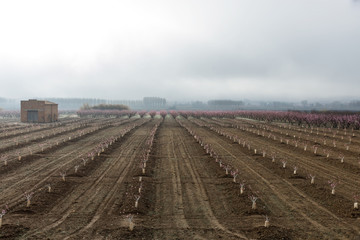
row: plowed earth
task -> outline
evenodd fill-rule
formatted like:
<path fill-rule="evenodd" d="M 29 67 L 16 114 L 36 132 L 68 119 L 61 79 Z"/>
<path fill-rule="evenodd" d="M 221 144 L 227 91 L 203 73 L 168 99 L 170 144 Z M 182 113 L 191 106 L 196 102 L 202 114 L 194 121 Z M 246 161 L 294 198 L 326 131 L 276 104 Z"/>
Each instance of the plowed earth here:
<path fill-rule="evenodd" d="M 0 210 L 8 206 L 8 212 L 3 216 L 0 231 L 0 239 L 360 239 L 360 211 L 353 209 L 353 194 L 360 194 L 360 167 L 357 161 L 359 155 L 360 141 L 355 134 L 349 151 L 339 148 L 331 148 L 332 156 L 344 153 L 346 163 L 339 163 L 336 157 L 325 157 L 279 141 L 280 130 L 276 140 L 234 126 L 257 129 L 246 120 L 215 119 L 176 119 L 167 116 L 163 121 L 159 119 L 132 119 L 122 124 L 114 124 L 57 146 L 20 162 L 9 162 L 8 166 L 0 165 Z M 86 154 L 101 141 L 136 123 L 139 125 L 117 140 L 102 153 L 74 172 L 74 166 L 79 163 L 79 156 Z M 239 175 L 234 183 L 233 179 L 195 139 L 194 135 L 199 137 L 214 150 L 224 164 L 231 166 L 232 170 L 239 169 Z M 154 126 L 160 123 L 144 174 L 139 166 L 147 141 Z M 252 143 L 250 148 L 228 138 L 213 129 L 222 131 Z M 327 181 L 335 178 L 339 183 L 333 196 Z M 24 192 L 34 192 L 31 205 L 27 208 Z M 258 196 L 257 209 L 252 209 L 249 195 Z M 128 215 L 133 215 L 134 229 L 129 231 Z M 308 173 L 316 174 L 315 184 L 310 184 Z M 66 181 L 62 181 L 59 171 L 67 170 Z M 239 182 L 245 182 L 245 193 L 240 194 Z M 276 152 L 279 157 L 273 163 L 269 152 Z M 270 227 L 264 227 L 265 216 L 270 217 Z M 139 204 L 135 207 L 134 195 L 140 195 Z M 287 168 L 283 168 L 281 163 L 285 158 L 288 162 Z M 297 175 L 293 174 L 293 165 L 299 166 Z M 264 157 L 259 149 L 266 149 L 268 155 Z M 280 129 L 277 124 L 268 124 L 274 129 Z M 49 183 L 53 189 L 50 193 L 46 190 Z M 294 134 L 295 130 L 289 130 L 289 134 Z M 110 124 L 120 120 L 113 119 Z"/>

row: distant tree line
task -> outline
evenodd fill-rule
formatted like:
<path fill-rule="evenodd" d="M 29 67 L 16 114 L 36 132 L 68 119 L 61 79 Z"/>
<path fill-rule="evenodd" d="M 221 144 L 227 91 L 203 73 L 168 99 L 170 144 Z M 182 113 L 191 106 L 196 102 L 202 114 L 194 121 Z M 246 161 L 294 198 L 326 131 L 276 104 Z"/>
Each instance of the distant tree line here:
<path fill-rule="evenodd" d="M 142 109 L 144 105 L 142 100 L 111 100 L 92 98 L 47 98 L 45 99 L 59 104 L 59 109 L 68 110 L 76 110 L 82 107 L 86 104 L 89 106 L 96 106 L 102 104 L 107 104 L 114 105 L 118 104 L 125 105 L 132 109 Z"/>
<path fill-rule="evenodd" d="M 130 110 L 128 106 L 121 104 L 101 104 L 93 106 L 88 105 L 90 104 L 85 103 L 80 109 L 81 110 L 117 110 L 121 111 L 126 110 Z"/>
<path fill-rule="evenodd" d="M 144 105 L 146 108 L 150 108 L 150 109 L 154 108 L 158 108 L 165 107 L 166 105 L 166 100 L 165 98 L 155 97 L 144 97 L 143 100 Z"/>
<path fill-rule="evenodd" d="M 161 110 L 166 108 L 166 99 L 158 97 L 144 97 L 143 100 L 108 100 L 102 99 L 80 98 L 76 98 L 72 99 L 72 98 L 67 99 L 57 98 L 49 98 L 45 99 L 59 104 L 59 109 L 80 109 L 84 110 L 89 109 L 97 109 L 101 108 L 105 110 L 115 109 L 114 106 L 118 106 L 115 108 L 126 110 L 130 109 L 135 110 L 139 110 L 143 109 L 150 110 Z M 128 109 L 124 109 L 125 106 Z"/>
<path fill-rule="evenodd" d="M 242 101 L 226 100 L 209 100 L 208 103 L 208 105 L 226 106 L 242 106 L 244 103 Z"/>
<path fill-rule="evenodd" d="M 244 104 L 242 101 L 228 100 L 224 99 L 226 100 L 218 99 L 220 100 L 209 100 L 208 102 L 208 106 L 210 109 L 223 110 L 237 110 L 241 108 Z"/>

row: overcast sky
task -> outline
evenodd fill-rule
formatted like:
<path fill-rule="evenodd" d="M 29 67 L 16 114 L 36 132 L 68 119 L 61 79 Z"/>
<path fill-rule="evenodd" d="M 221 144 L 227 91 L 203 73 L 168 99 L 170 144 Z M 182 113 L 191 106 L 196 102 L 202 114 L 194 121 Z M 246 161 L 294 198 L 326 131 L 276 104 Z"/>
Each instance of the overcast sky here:
<path fill-rule="evenodd" d="M 47 97 L 82 97 L 113 99 L 141 99 L 145 96 L 159 96 L 169 100 L 252 99 L 298 101 L 306 99 L 360 99 L 360 2 L 353 0 L 169 0 L 88 1 L 64 0 L 58 1 L 13 0 L 0 2 L 0 97 L 16 98 Z"/>

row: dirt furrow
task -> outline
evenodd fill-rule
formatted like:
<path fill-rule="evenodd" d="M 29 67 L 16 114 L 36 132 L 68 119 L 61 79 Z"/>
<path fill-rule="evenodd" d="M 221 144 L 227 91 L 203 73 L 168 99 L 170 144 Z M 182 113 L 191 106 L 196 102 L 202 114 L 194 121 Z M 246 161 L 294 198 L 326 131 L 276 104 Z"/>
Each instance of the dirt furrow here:
<path fill-rule="evenodd" d="M 275 209 L 283 209 L 282 213 L 274 212 L 276 216 L 288 216 L 285 218 L 294 218 L 297 220 L 286 223 L 287 225 L 291 224 L 289 228 L 298 229 L 303 229 L 304 232 L 314 232 L 330 238 L 336 238 L 342 236 L 353 236 L 354 230 L 350 228 L 342 221 L 325 209 L 320 207 L 316 202 L 310 200 L 299 194 L 295 187 L 272 173 L 267 169 L 247 155 L 238 150 L 239 145 L 234 145 L 226 141 L 221 137 L 207 129 L 203 129 L 193 125 L 200 134 L 206 137 L 207 141 L 213 145 L 217 152 L 221 153 L 228 162 L 239 169 L 243 174 L 247 171 L 249 178 L 253 180 L 256 185 L 257 189 L 261 190 L 263 198 L 271 211 Z M 312 225 L 303 225 L 304 220 Z M 338 232 L 342 232 L 342 235 L 338 235 Z"/>
<path fill-rule="evenodd" d="M 191 239 L 191 234 L 186 232 L 190 227 L 185 218 L 183 198 L 183 190 L 181 184 L 179 165 L 179 161 L 174 153 L 176 141 L 173 130 L 167 121 L 165 121 L 159 130 L 157 141 L 157 146 L 159 146 L 156 152 L 157 158 L 153 177 L 156 184 L 155 189 L 156 196 L 155 209 L 155 213 L 154 217 L 156 220 L 155 228 L 159 230 L 154 233 L 154 239 L 179 238 L 187 237 Z"/>
<path fill-rule="evenodd" d="M 37 237 L 51 236 L 52 239 L 73 239 L 82 238 L 88 233 L 91 237 L 92 229 L 102 217 L 107 208 L 112 206 L 111 202 L 121 194 L 121 185 L 131 168 L 135 166 L 137 162 L 135 161 L 139 151 L 138 147 L 145 141 L 147 134 L 150 130 L 153 124 L 149 123 L 136 130 L 120 145 L 114 146 L 114 151 L 103 156 L 105 158 L 98 168 L 89 176 L 82 178 L 73 191 L 63 198 L 47 215 L 49 219 L 41 221 L 47 224 L 39 229 L 39 223 L 34 231 L 29 232 L 25 237 Z"/>
<path fill-rule="evenodd" d="M 198 212 L 195 212 L 195 218 L 196 220 L 196 215 L 200 213 L 200 222 L 196 221 L 198 223 L 195 225 L 204 225 L 204 228 L 214 229 L 218 229 L 226 233 L 224 237 L 230 239 L 230 238 L 247 239 L 247 237 L 241 233 L 233 232 L 228 229 L 221 224 L 216 217 L 209 202 L 209 196 L 206 189 L 205 184 L 200 176 L 199 171 L 206 171 L 207 169 L 203 167 L 201 168 L 196 168 L 195 163 L 202 160 L 191 156 L 196 152 L 190 150 L 188 143 L 192 141 L 195 145 L 195 141 L 182 129 L 177 132 L 177 140 L 181 143 L 177 149 L 183 163 L 182 165 L 182 171 L 181 178 L 183 178 L 184 188 L 189 192 L 191 188 L 191 192 L 187 194 L 188 198 L 186 202 L 193 205 L 188 213 L 190 216 L 194 214 L 193 210 L 197 209 Z M 194 225 L 191 222 L 190 225 Z"/>
<path fill-rule="evenodd" d="M 4 204 L 6 203 L 12 205 L 19 202 L 24 198 L 23 193 L 25 191 L 32 191 L 46 184 L 47 181 L 51 178 L 60 178 L 59 172 L 62 168 L 66 169 L 67 166 L 77 160 L 82 155 L 88 152 L 94 147 L 94 143 L 98 143 L 102 139 L 107 136 L 111 136 L 114 128 L 109 128 L 99 132 L 95 135 L 88 136 L 78 141 L 73 141 L 68 143 L 62 148 L 56 151 L 44 155 L 40 158 L 28 164 L 25 163 L 16 171 L 2 176 L 2 180 L 0 186 L 2 193 L 0 197 L 0 202 Z"/>
<path fill-rule="evenodd" d="M 154 178 L 156 182 L 156 196 L 155 211 L 157 212 L 154 217 L 157 223 L 154 235 L 154 239 L 211 239 L 220 237 L 226 239 L 246 239 L 246 237 L 240 233 L 232 232 L 221 225 L 215 216 L 209 202 L 209 197 L 205 188 L 203 181 L 193 163 L 193 161 L 200 161 L 192 156 L 198 156 L 200 147 L 196 150 L 189 147 L 189 140 L 196 144 L 192 138 L 188 136 L 186 132 L 172 119 L 167 119 L 160 129 L 158 139 L 158 149 L 156 155 L 160 157 L 158 158 Z"/>
<path fill-rule="evenodd" d="M 360 179 L 358 174 L 354 174 L 349 172 L 345 169 L 339 168 L 322 161 L 320 157 L 310 154 L 314 156 L 308 156 L 310 152 L 305 152 L 298 148 L 289 149 L 286 144 L 281 144 L 270 139 L 266 139 L 262 137 L 255 136 L 249 133 L 233 129 L 233 131 L 238 137 L 246 139 L 256 146 L 255 147 L 261 148 L 264 146 L 269 150 L 279 153 L 280 156 L 287 159 L 292 162 L 295 163 L 307 172 L 316 173 L 317 177 L 323 177 L 325 181 L 333 179 L 336 177 L 340 178 L 342 186 L 338 188 L 339 193 L 351 200 L 353 199 L 354 189 L 358 189 L 360 186 Z M 332 161 L 331 159 L 326 161 Z"/>

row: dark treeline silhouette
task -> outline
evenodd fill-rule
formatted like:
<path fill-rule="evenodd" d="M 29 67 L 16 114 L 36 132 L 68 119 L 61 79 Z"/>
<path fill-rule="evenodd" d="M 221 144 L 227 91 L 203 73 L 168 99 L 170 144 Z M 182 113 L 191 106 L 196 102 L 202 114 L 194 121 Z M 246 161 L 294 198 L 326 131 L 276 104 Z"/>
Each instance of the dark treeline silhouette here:
<path fill-rule="evenodd" d="M 121 104 L 101 104 L 93 106 L 88 105 L 90 104 L 85 103 L 80 109 L 81 110 L 116 110 L 121 111 L 126 110 L 130 110 L 128 106 Z"/>

